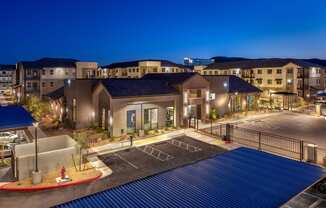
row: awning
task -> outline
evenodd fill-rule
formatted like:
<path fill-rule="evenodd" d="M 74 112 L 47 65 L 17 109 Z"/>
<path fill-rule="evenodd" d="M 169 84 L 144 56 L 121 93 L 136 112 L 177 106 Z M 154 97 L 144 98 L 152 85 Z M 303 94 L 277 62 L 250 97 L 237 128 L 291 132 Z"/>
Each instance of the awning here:
<path fill-rule="evenodd" d="M 27 127 L 32 126 L 35 121 L 31 114 L 22 107 L 17 105 L 10 105 L 6 106 L 0 106 L 0 131 L 4 131 L 11 130 L 27 128 Z"/>
<path fill-rule="evenodd" d="M 315 94 L 320 97 L 326 97 L 326 92 L 322 92 L 320 93 Z"/>

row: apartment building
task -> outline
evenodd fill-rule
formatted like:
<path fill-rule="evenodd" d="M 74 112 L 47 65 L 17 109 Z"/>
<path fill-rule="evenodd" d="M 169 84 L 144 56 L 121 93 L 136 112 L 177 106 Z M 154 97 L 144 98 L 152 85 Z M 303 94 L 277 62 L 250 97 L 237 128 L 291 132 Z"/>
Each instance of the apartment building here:
<path fill-rule="evenodd" d="M 64 86 L 65 80 L 73 80 L 79 78 L 95 78 L 97 74 L 97 63 L 93 62 L 81 62 L 77 60 L 73 59 L 51 58 L 44 58 L 34 61 L 22 61 L 17 64 L 18 71 L 18 77 L 19 83 L 22 87 L 24 96 L 34 95 L 42 97 Z"/>
<path fill-rule="evenodd" d="M 258 59 L 256 60 L 248 60 L 219 63 L 214 63 L 203 69 L 198 71 L 200 74 L 207 75 L 235 75 L 258 87 L 266 92 L 265 94 L 269 94 L 272 92 L 287 92 L 296 94 L 308 100 L 316 91 L 325 89 L 325 70 L 323 66 L 316 64 L 296 59 Z"/>
<path fill-rule="evenodd" d="M 101 73 L 100 73 L 102 78 L 140 78 L 146 74 L 151 73 L 180 73 L 188 71 L 190 71 L 190 69 L 189 69 L 183 65 L 174 63 L 170 61 L 164 60 L 155 60 L 150 59 L 146 60 L 140 60 L 124 62 L 115 63 L 105 66 L 101 67 Z"/>
<path fill-rule="evenodd" d="M 0 94 L 5 95 L 11 95 L 13 92 L 13 86 L 15 85 L 16 81 L 16 65 L 0 65 Z"/>

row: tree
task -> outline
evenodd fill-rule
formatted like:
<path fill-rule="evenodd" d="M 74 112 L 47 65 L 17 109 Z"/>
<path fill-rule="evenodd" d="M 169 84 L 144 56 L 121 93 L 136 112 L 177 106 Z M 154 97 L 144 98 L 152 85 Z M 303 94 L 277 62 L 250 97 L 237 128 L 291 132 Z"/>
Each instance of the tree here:
<path fill-rule="evenodd" d="M 48 102 L 44 101 L 42 101 L 39 97 L 35 96 L 32 96 L 26 99 L 26 107 L 33 115 L 37 120 L 39 120 L 43 117 L 50 112 L 51 112 L 50 108 L 50 104 Z"/>
<path fill-rule="evenodd" d="M 80 159 L 79 164 L 79 171 L 81 171 L 82 164 L 84 164 L 84 159 L 83 161 L 84 152 L 82 152 L 86 149 L 88 149 L 89 145 L 87 139 L 86 133 L 84 132 L 74 132 L 73 135 L 73 139 L 78 143 L 79 149 L 79 158 L 80 156 L 79 161 Z"/>

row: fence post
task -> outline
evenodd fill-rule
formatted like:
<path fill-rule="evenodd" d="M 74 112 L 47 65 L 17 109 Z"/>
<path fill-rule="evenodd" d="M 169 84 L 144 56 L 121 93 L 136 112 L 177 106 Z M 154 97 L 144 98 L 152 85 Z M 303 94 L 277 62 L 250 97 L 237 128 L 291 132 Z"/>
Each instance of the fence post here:
<path fill-rule="evenodd" d="M 304 159 L 304 144 L 303 140 L 300 140 L 300 161 L 303 161 Z"/>
<path fill-rule="evenodd" d="M 210 127 L 211 135 L 213 135 L 213 128 L 212 119 L 210 119 Z"/>
<path fill-rule="evenodd" d="M 231 142 L 231 137 L 232 131 L 231 133 L 232 129 L 231 130 L 232 126 L 230 124 L 226 124 L 226 130 L 225 141 L 227 142 Z"/>
<path fill-rule="evenodd" d="M 258 136 L 259 142 L 258 150 L 261 151 L 262 150 L 261 147 L 261 132 L 258 132 Z"/>
<path fill-rule="evenodd" d="M 218 136 L 222 137 L 223 135 L 222 136 L 223 132 L 223 125 L 221 123 L 220 128 L 220 135 Z"/>

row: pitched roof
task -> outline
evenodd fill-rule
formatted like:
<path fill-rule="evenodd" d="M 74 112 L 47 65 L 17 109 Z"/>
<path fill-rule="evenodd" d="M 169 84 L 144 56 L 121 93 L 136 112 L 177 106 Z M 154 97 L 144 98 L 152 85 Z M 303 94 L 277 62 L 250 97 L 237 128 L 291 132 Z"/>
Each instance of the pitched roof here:
<path fill-rule="evenodd" d="M 11 105 L 7 106 L 0 106 L 0 131 L 11 129 L 25 128 L 29 126 L 32 126 L 34 121 L 35 121 L 31 114 L 22 107 L 17 105 Z"/>
<path fill-rule="evenodd" d="M 150 73 L 143 76 L 142 79 L 149 80 L 163 80 L 169 83 L 170 84 L 180 84 L 187 80 L 188 79 L 194 76 L 195 75 L 199 75 L 196 73 L 190 72 L 187 72 L 183 73 Z"/>
<path fill-rule="evenodd" d="M 23 61 L 21 62 L 25 68 L 42 69 L 40 68 L 49 67 L 75 67 L 75 63 L 79 61 L 75 59 L 57 58 L 43 58 L 35 61 Z"/>
<path fill-rule="evenodd" d="M 167 60 L 153 59 L 145 59 L 143 60 L 138 60 L 122 62 L 118 62 L 107 65 L 102 67 L 102 68 L 106 68 L 110 69 L 117 68 L 136 67 L 138 67 L 139 63 L 139 62 L 152 61 L 161 62 L 161 66 L 164 67 L 179 67 L 183 68 L 186 67 L 180 64 L 177 64 L 173 62 Z"/>
<path fill-rule="evenodd" d="M 112 97 L 125 97 L 148 96 L 163 95 L 172 94 L 177 94 L 177 90 L 172 87 L 168 85 L 166 81 L 158 80 L 153 80 L 133 79 L 109 79 L 105 80 L 100 80 L 104 87 L 105 87 Z"/>
<path fill-rule="evenodd" d="M 16 70 L 16 65 L 10 65 L 4 64 L 0 64 L 0 70 L 4 70 L 9 71 L 9 70 L 12 71 Z"/>
<path fill-rule="evenodd" d="M 262 92 L 260 89 L 254 86 L 242 79 L 236 76 L 232 75 L 208 75 L 203 77 L 208 80 L 211 84 L 212 85 L 217 84 L 224 85 L 224 81 L 228 83 L 228 87 L 226 88 L 228 93 L 258 93 Z"/>
<path fill-rule="evenodd" d="M 298 65 L 302 67 L 319 67 L 323 68 L 324 67 L 316 63 L 312 63 L 305 60 L 300 59 L 296 59 L 286 58 L 285 59 L 279 58 L 272 58 L 270 59 L 257 59 L 243 60 L 235 61 L 219 62 L 213 63 L 207 66 L 205 69 L 226 69 L 237 68 L 244 69 L 259 68 L 278 67 L 282 67 L 290 63 L 293 63 Z"/>
<path fill-rule="evenodd" d="M 54 100 L 60 99 L 60 98 L 64 96 L 64 87 L 60 87 L 62 88 L 58 88 L 58 89 L 51 92 L 46 95 L 46 97 L 48 97 Z"/>

